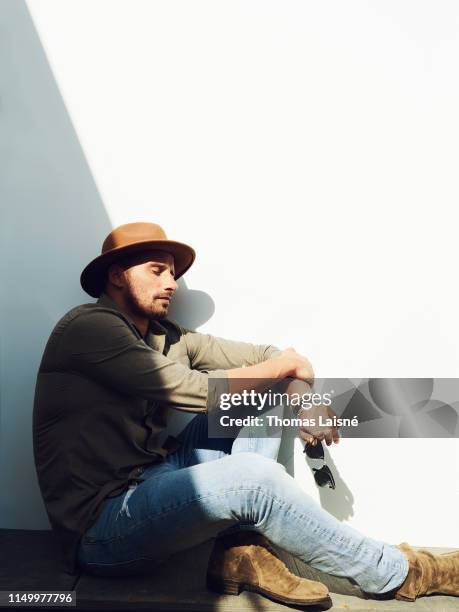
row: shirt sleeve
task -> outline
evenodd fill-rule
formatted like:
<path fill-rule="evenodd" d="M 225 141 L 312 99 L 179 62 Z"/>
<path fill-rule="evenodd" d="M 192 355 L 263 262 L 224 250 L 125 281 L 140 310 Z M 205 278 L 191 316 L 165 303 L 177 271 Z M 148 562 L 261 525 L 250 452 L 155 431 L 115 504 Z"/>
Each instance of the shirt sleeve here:
<path fill-rule="evenodd" d="M 201 371 L 204 370 L 212 370 L 217 368 L 228 369 L 258 364 L 280 353 L 280 349 L 273 345 L 260 345 L 247 342 L 231 340 L 182 328 L 190 361 L 191 367 Z"/>
<path fill-rule="evenodd" d="M 224 369 L 218 369 L 205 373 L 194 370 L 185 365 L 176 362 L 146 344 L 143 339 L 139 338 L 122 317 L 111 311 L 97 311 L 80 314 L 68 326 L 61 338 L 61 362 L 63 366 L 69 368 L 119 392 L 157 402 L 162 402 L 183 411 L 196 412 L 208 412 L 218 405 L 219 393 L 227 391 L 227 377 Z M 217 379 L 214 384 L 208 384 L 210 379 Z"/>

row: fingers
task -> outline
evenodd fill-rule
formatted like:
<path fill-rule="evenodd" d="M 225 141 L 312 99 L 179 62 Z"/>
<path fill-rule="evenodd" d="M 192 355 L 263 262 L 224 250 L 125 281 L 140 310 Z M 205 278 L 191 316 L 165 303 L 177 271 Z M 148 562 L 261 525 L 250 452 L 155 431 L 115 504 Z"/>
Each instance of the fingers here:
<path fill-rule="evenodd" d="M 314 438 L 312 435 L 305 431 L 301 429 L 300 430 L 300 435 L 301 439 L 308 443 L 310 443 L 312 442 Z"/>
<path fill-rule="evenodd" d="M 339 430 L 335 427 L 333 427 L 331 431 L 325 436 L 327 446 L 329 446 L 333 443 L 338 444 L 340 439 Z"/>
<path fill-rule="evenodd" d="M 330 446 L 334 443 L 339 444 L 340 436 L 337 428 L 332 428 L 332 430 L 325 433 L 320 433 L 316 435 L 313 435 L 301 429 L 300 430 L 300 437 L 306 442 L 314 446 L 316 446 L 319 441 L 325 440 L 327 446 Z"/>
<path fill-rule="evenodd" d="M 317 444 L 317 439 L 312 435 L 305 431 L 300 429 L 300 436 L 305 442 L 310 444 L 314 446 Z"/>

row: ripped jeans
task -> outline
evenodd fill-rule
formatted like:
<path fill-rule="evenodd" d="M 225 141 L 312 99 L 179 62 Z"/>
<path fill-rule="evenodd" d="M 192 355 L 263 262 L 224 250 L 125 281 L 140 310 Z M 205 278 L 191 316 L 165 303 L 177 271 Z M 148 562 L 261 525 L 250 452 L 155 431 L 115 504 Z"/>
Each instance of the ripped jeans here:
<path fill-rule="evenodd" d="M 396 546 L 366 536 L 334 517 L 305 492 L 277 460 L 281 439 L 248 437 L 224 438 L 208 438 L 207 415 L 199 414 L 191 420 L 178 437 L 183 445 L 162 462 L 147 466 L 142 475 L 145 480 L 119 496 L 105 499 L 102 513 L 81 539 L 78 561 L 83 571 L 99 575 L 121 576 L 147 572 L 173 554 L 225 533 L 243 528 L 256 530 L 277 545 L 323 572 L 352 579 L 367 593 L 388 593 L 403 583 L 408 573 L 408 560 Z"/>

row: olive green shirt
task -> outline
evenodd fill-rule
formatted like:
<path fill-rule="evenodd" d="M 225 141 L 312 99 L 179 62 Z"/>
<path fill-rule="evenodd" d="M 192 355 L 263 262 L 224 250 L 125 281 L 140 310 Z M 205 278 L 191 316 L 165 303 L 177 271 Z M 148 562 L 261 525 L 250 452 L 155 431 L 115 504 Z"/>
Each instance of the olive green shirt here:
<path fill-rule="evenodd" d="M 67 312 L 56 324 L 47 342 L 37 376 L 33 414 L 33 449 L 39 484 L 50 523 L 61 545 L 64 572 L 77 574 L 77 552 L 81 537 L 98 518 L 105 498 L 121 494 L 133 481 L 142 482 L 141 473 L 146 465 L 159 461 L 178 448 L 180 442 L 166 431 L 170 408 L 193 413 L 206 413 L 216 407 L 219 393 L 228 391 L 228 379 L 224 370 L 262 362 L 280 350 L 273 346 L 228 340 L 182 327 L 171 319 L 151 320 L 145 339 L 132 321 L 107 294 L 102 293 L 97 302 L 80 305 Z M 208 385 L 209 378 L 217 379 L 215 385 Z"/>

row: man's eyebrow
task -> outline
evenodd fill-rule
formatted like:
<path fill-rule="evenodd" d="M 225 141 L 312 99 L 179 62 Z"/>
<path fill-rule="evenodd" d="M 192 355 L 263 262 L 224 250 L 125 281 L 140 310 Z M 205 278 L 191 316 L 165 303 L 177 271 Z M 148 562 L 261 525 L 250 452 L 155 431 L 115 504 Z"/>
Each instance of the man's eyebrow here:
<path fill-rule="evenodd" d="M 163 268 L 167 268 L 169 267 L 168 264 L 165 264 L 161 262 L 150 262 L 150 267 L 158 266 Z M 175 270 L 173 266 L 172 265 L 172 269 L 175 273 Z"/>

